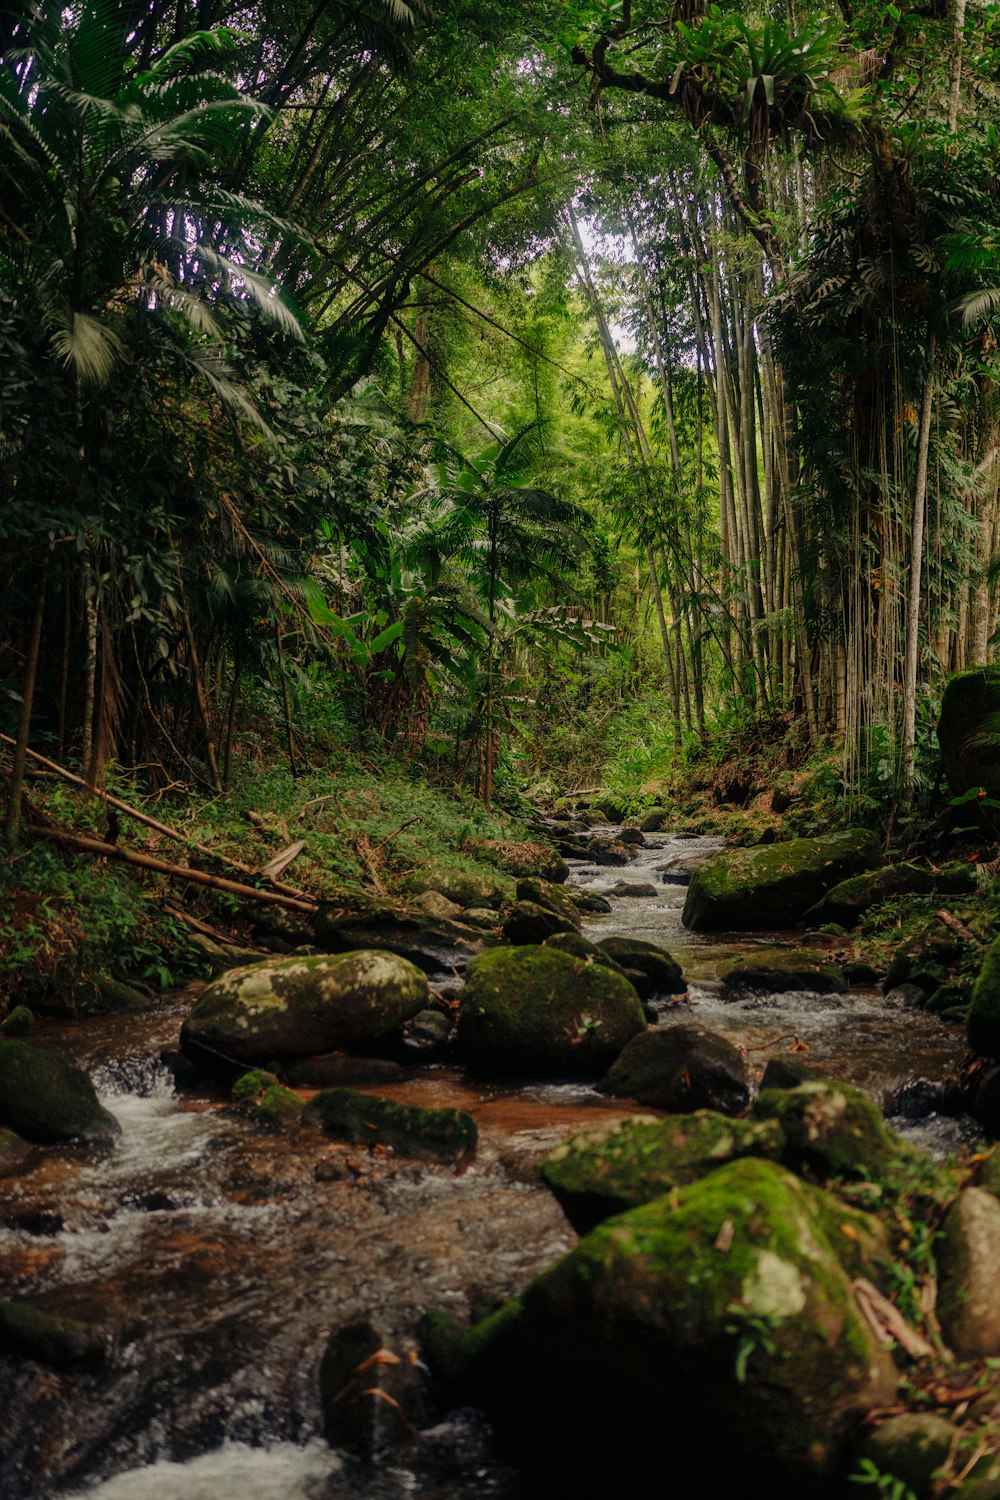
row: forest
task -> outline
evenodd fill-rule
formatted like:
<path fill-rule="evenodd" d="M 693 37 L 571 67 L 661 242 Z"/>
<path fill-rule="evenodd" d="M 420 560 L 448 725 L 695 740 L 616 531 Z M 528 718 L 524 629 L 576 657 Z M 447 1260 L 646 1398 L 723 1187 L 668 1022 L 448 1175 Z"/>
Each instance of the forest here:
<path fill-rule="evenodd" d="M 827 10 L 742 0 L 0 0 L 0 1381 L 10 1379 L 12 1429 L 0 1442 L 0 1500 L 72 1495 L 434 1496 L 463 1500 L 648 1484 L 668 1464 L 676 1500 L 727 1494 L 990 1500 L 1000 1489 L 1000 466 L 1000 8 L 991 0 L 830 0 Z"/>

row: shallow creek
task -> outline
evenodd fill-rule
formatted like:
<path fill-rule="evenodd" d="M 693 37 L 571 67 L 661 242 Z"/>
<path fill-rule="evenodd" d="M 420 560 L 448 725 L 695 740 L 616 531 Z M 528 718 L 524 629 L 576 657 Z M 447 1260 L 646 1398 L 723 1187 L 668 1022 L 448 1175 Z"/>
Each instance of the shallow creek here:
<path fill-rule="evenodd" d="M 37 1040 L 92 1068 L 102 1096 L 123 1127 L 111 1152 L 45 1151 L 32 1170 L 0 1187 L 0 1296 L 27 1296 L 109 1330 L 112 1351 L 101 1369 L 50 1373 L 31 1363 L 0 1360 L 0 1500 L 36 1500 L 85 1493 L 115 1500 L 282 1497 L 286 1500 L 463 1500 L 525 1493 L 475 1412 L 450 1413 L 394 1465 L 374 1472 L 327 1447 L 322 1439 L 315 1380 L 328 1332 L 364 1315 L 380 1317 L 390 1340 L 412 1329 L 421 1311 L 434 1306 L 461 1315 L 517 1291 L 576 1239 L 553 1200 L 532 1178 L 532 1167 L 550 1146 L 582 1126 L 629 1111 L 580 1085 L 470 1085 L 455 1068 L 422 1069 L 382 1092 L 407 1102 L 467 1107 L 480 1125 L 480 1150 L 463 1172 L 391 1159 L 311 1138 L 266 1133 L 230 1110 L 219 1092 L 176 1092 L 158 1053 L 175 1044 L 187 1001 L 179 996 L 152 1015 L 110 1017 L 82 1024 L 45 1022 Z M 615 932 L 657 941 L 675 952 L 691 982 L 687 1002 L 662 1009 L 665 1023 L 683 1017 L 723 1032 L 744 1048 L 758 1076 L 768 1057 L 805 1044 L 811 1061 L 868 1089 L 881 1103 L 909 1080 L 940 1078 L 962 1050 L 959 1032 L 923 1014 L 886 1008 L 878 991 L 857 988 L 844 998 L 802 994 L 723 1000 L 716 976 L 720 960 L 765 936 L 697 939 L 680 926 L 684 890 L 675 867 L 715 846 L 712 840 L 656 836 L 625 870 L 578 863 L 571 878 L 592 890 L 652 882 L 656 895 L 614 897 L 614 912 L 584 923 L 592 939 Z M 930 1119 L 911 1127 L 917 1138 L 945 1148 L 956 1140 L 951 1123 Z"/>

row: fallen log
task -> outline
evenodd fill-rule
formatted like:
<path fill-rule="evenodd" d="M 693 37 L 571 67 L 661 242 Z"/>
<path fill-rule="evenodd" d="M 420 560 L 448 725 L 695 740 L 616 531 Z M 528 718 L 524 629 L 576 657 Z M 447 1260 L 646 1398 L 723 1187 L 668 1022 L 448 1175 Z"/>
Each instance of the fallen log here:
<path fill-rule="evenodd" d="M 260 872 L 236 859 L 201 844 L 187 835 L 159 821 L 100 788 L 89 787 L 84 779 L 48 758 L 29 748 L 25 751 L 29 758 L 50 770 L 69 783 L 86 789 L 105 803 L 153 830 L 185 845 L 206 857 L 227 865 L 249 876 L 266 873 L 267 866 Z M 275 889 L 287 895 L 309 900 L 308 894 L 268 876 Z M 13 747 L 16 741 L 0 732 L 0 741 Z"/>
<path fill-rule="evenodd" d="M 131 865 L 165 875 L 169 878 L 202 885 L 235 894 L 250 900 L 277 905 L 313 915 L 318 909 L 318 902 L 285 895 L 275 891 L 266 891 L 219 876 L 214 876 L 193 868 L 173 865 L 152 856 L 127 850 L 120 846 L 69 832 L 55 827 L 33 824 L 30 828 L 32 835 L 99 857 L 116 859 Z"/>

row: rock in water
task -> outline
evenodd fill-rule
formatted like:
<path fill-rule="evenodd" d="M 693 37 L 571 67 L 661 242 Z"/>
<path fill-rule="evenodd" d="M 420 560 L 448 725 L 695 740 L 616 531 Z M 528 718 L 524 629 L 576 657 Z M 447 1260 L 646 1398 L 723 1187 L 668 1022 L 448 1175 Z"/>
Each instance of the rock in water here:
<path fill-rule="evenodd" d="M 327 1440 L 333 1445 L 348 1450 L 369 1461 L 380 1461 L 411 1446 L 419 1435 L 417 1429 L 427 1421 L 430 1411 L 419 1365 L 409 1348 L 404 1348 L 382 1328 L 365 1319 L 332 1333 L 322 1359 L 319 1375 L 320 1397 Z"/>
<path fill-rule="evenodd" d="M 317 1094 L 304 1111 L 304 1120 L 318 1125 L 334 1139 L 360 1144 L 376 1144 L 389 1147 L 404 1155 L 453 1160 L 461 1159 L 475 1149 L 478 1128 L 468 1112 L 452 1108 L 436 1109 L 406 1105 L 346 1088 L 326 1090 Z"/>
<path fill-rule="evenodd" d="M 517 900 L 503 925 L 502 933 L 505 941 L 515 945 L 525 945 L 539 943 L 560 932 L 574 932 L 579 929 L 581 918 L 574 908 L 572 918 L 565 917 L 549 908 L 528 900 Z"/>
<path fill-rule="evenodd" d="M 0 1123 L 32 1140 L 47 1143 L 81 1140 L 91 1142 L 110 1142 L 119 1132 L 117 1121 L 100 1103 L 88 1074 L 54 1053 L 20 1041 L 0 1039 Z"/>
<path fill-rule="evenodd" d="M 684 993 L 687 988 L 680 966 L 666 949 L 644 940 L 614 935 L 600 941 L 600 952 L 622 967 L 637 970 L 646 976 L 648 984 L 641 993 L 646 997 L 650 995 L 674 995 Z"/>
<path fill-rule="evenodd" d="M 881 861 L 881 849 L 871 830 L 854 828 L 816 839 L 798 839 L 719 853 L 700 866 L 691 878 L 683 913 L 684 926 L 700 931 L 782 928 L 795 924 L 829 888 L 851 875 L 877 866 Z"/>
<path fill-rule="evenodd" d="M 362 951 L 331 956 L 291 957 L 268 961 L 228 972 L 206 989 L 189 1014 L 182 1028 L 181 1043 L 184 1052 L 197 1057 L 201 1048 L 246 1063 L 305 1056 L 372 1042 L 394 1031 L 428 1004 L 428 985 L 424 973 L 406 960 L 385 951 Z"/>
<path fill-rule="evenodd" d="M 842 971 L 837 965 L 824 960 L 820 954 L 808 949 L 786 948 L 757 948 L 724 961 L 721 971 L 723 986 L 725 990 L 745 990 L 772 993 L 791 991 L 806 991 L 825 994 L 846 992 L 847 984 Z"/>
<path fill-rule="evenodd" d="M 897 1379 L 890 1357 L 874 1342 L 824 1228 L 838 1210 L 832 1199 L 769 1162 L 746 1159 L 726 1164 L 697 1183 L 602 1224 L 524 1293 L 465 1337 L 466 1371 L 474 1399 L 483 1404 L 514 1443 L 531 1444 L 530 1460 L 561 1469 L 572 1461 L 592 1477 L 610 1470 L 617 1489 L 648 1484 L 660 1495 L 668 1471 L 671 1494 L 735 1494 L 772 1484 L 779 1494 L 808 1494 L 830 1484 L 866 1411 L 892 1401 Z"/>
<path fill-rule="evenodd" d="M 938 1257 L 941 1285 L 937 1311 L 945 1339 L 956 1353 L 967 1358 L 1000 1356 L 1000 1202 L 983 1188 L 965 1188 L 946 1214 Z"/>
<path fill-rule="evenodd" d="M 461 996 L 457 1036 L 459 1050 L 470 1070 L 483 1074 L 546 1077 L 594 1077 L 603 1072 L 631 1038 L 643 1030 L 646 1024 L 639 997 L 627 979 L 609 968 L 548 947 L 522 946 L 494 950 L 471 961 Z"/>
<path fill-rule="evenodd" d="M 639 1034 L 628 1043 L 599 1085 L 600 1092 L 635 1099 L 642 1105 L 678 1112 L 708 1109 L 735 1115 L 745 1108 L 751 1097 L 745 1059 L 727 1039 L 696 1025 L 680 1024 Z"/>

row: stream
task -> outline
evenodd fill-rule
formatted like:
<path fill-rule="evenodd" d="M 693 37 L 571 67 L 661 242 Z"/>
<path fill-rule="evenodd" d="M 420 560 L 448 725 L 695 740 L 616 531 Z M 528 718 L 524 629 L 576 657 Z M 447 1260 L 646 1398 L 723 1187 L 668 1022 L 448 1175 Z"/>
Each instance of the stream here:
<path fill-rule="evenodd" d="M 463 1171 L 382 1156 L 315 1137 L 267 1132 L 225 1106 L 224 1095 L 209 1088 L 178 1093 L 159 1053 L 174 1046 L 190 997 L 174 996 L 154 1013 L 41 1024 L 37 1041 L 92 1069 L 102 1100 L 121 1122 L 122 1136 L 110 1152 L 47 1148 L 23 1175 L 5 1180 L 0 1218 L 0 1296 L 24 1297 L 108 1331 L 109 1353 L 102 1367 L 51 1372 L 32 1362 L 0 1359 L 5 1418 L 0 1427 L 0 1500 L 46 1500 L 82 1494 L 126 1500 L 254 1500 L 280 1495 L 285 1500 L 514 1500 L 526 1492 L 477 1412 L 453 1410 L 377 1471 L 327 1446 L 321 1434 L 316 1371 L 329 1332 L 365 1315 L 381 1318 L 388 1340 L 403 1348 L 422 1310 L 438 1307 L 459 1317 L 493 1307 L 571 1247 L 576 1236 L 532 1170 L 551 1146 L 582 1126 L 631 1111 L 582 1084 L 471 1084 L 456 1067 L 427 1067 L 378 1092 L 404 1102 L 465 1107 L 476 1116 L 481 1138 L 475 1159 Z M 726 1035 L 746 1051 L 757 1078 L 769 1056 L 807 1047 L 809 1061 L 868 1090 L 880 1104 L 941 1078 L 963 1051 L 961 1031 L 919 1011 L 891 1009 L 877 990 L 855 987 L 845 997 L 798 993 L 724 1000 L 717 977 L 720 960 L 757 942 L 792 941 L 792 934 L 692 936 L 681 927 L 685 868 L 719 841 L 652 834 L 628 867 L 609 869 L 577 860 L 570 879 L 593 891 L 652 883 L 656 894 L 613 897 L 614 912 L 585 920 L 584 932 L 595 941 L 614 932 L 662 943 L 680 960 L 691 987 L 686 1002 L 661 1008 L 663 1020 L 690 1019 Z M 961 1123 L 932 1116 L 891 1122 L 929 1150 L 946 1151 L 960 1143 Z"/>

